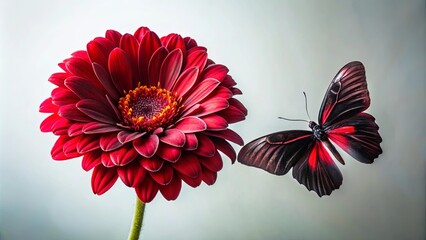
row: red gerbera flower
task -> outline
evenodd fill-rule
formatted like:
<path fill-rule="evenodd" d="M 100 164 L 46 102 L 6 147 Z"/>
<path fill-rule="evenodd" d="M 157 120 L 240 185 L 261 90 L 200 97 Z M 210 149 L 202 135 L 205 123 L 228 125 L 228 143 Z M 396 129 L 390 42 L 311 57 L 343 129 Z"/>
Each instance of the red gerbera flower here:
<path fill-rule="evenodd" d="M 50 97 L 41 104 L 40 112 L 52 113 L 41 124 L 41 132 L 52 132 L 59 137 L 51 151 L 52 158 L 56 160 L 65 160 L 82 156 L 82 168 L 87 171 L 93 169 L 91 185 L 94 193 L 100 195 L 109 190 L 119 177 L 127 186 L 135 188 L 138 197 L 144 202 L 151 202 L 159 190 L 167 200 L 175 200 L 180 192 L 182 181 L 195 188 L 203 181 L 209 185 L 213 184 L 223 163 L 218 150 L 224 153 L 234 162 L 236 157 L 235 151 L 228 141 L 242 145 L 243 141 L 240 136 L 228 128 L 228 124 L 243 120 L 247 114 L 246 108 L 233 96 L 241 93 L 225 66 L 215 63 L 209 59 L 206 48 L 197 45 L 196 41 L 188 37 L 183 38 L 176 33 L 160 38 L 146 27 L 141 27 L 133 34 L 122 34 L 113 30 L 107 30 L 105 37 L 98 37 L 88 43 L 87 50 L 74 52 L 71 57 L 58 64 L 64 72 L 53 73 L 48 80 L 57 86 L 52 92 Z"/>

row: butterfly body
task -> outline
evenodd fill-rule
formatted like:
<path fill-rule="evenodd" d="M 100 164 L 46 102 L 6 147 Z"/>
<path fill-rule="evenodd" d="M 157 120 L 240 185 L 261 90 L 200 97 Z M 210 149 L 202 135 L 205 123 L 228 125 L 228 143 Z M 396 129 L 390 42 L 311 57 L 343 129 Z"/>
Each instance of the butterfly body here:
<path fill-rule="evenodd" d="M 334 162 L 328 151 L 342 164 L 345 163 L 332 141 L 354 158 L 363 163 L 372 163 L 382 152 L 380 145 L 382 140 L 378 132 L 379 127 L 375 122 L 375 118 L 369 114 L 364 112 L 370 105 L 370 99 L 365 74 L 364 66 L 359 62 L 351 62 L 344 66 L 333 79 L 327 91 L 321 106 L 317 123 L 311 120 L 308 124 L 312 131 L 300 130 L 290 130 L 273 133 L 256 139 L 244 146 L 238 154 L 238 161 L 246 165 L 257 167 L 276 175 L 284 175 L 291 169 L 294 178 L 308 189 L 316 192 L 319 196 L 330 195 L 332 191 L 339 188 L 343 180 L 342 174 Z"/>
<path fill-rule="evenodd" d="M 325 139 L 326 139 L 326 134 L 324 130 L 323 130 L 321 126 L 316 123 L 312 121 L 310 121 L 308 125 L 312 130 L 313 132 L 314 137 L 318 140 L 321 141 Z"/>

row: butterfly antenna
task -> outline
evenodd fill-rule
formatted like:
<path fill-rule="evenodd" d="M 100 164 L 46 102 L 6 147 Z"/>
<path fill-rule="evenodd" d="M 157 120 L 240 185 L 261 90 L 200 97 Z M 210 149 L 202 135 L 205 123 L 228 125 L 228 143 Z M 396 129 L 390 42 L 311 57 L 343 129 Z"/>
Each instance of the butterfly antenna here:
<path fill-rule="evenodd" d="M 277 118 L 289 121 L 301 121 L 309 123 L 309 121 L 301 119 L 292 119 L 281 117 L 279 117 Z M 305 99 L 305 109 L 308 116 L 310 120 L 311 120 L 307 107 L 307 97 L 305 92 L 303 92 Z"/>
<path fill-rule="evenodd" d="M 309 120 L 311 120 L 311 118 L 308 111 L 307 104 L 307 97 L 305 92 L 303 91 L 304 96 L 305 100 L 305 109 L 308 116 Z"/>
<path fill-rule="evenodd" d="M 289 121 L 301 121 L 309 123 L 307 120 L 299 119 L 290 119 L 282 117 L 279 117 L 277 118 Z"/>

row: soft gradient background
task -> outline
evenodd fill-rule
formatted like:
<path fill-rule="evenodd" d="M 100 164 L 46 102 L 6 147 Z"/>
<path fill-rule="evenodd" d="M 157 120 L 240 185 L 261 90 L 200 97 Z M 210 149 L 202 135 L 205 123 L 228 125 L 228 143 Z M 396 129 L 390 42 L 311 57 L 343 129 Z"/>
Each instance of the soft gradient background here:
<path fill-rule="evenodd" d="M 50 74 L 61 70 L 55 65 L 74 51 L 85 48 L 87 42 L 109 29 L 132 33 L 143 24 L 162 35 L 174 32 L 195 38 L 199 44 L 208 47 L 210 58 L 227 66 L 245 95 L 238 97 L 250 111 L 246 121 L 232 126 L 247 142 L 266 133 L 287 129 L 307 129 L 306 123 L 278 120 L 278 116 L 306 119 L 302 91 L 307 92 L 310 115 L 316 119 L 320 104 L 331 79 L 342 66 L 351 60 L 360 60 L 365 64 L 372 103 L 368 111 L 376 117 L 383 140 L 382 147 L 384 152 L 373 165 L 363 165 L 344 153 L 347 164 L 340 167 L 344 177 L 343 186 L 329 197 L 320 198 L 297 183 L 290 175 L 278 177 L 257 169 L 226 161 L 215 185 L 208 187 L 204 184 L 195 189 L 184 186 L 178 200 L 168 203 L 160 195 L 147 206 L 142 239 L 416 239 L 425 239 L 426 110 L 426 10 L 425 1 L 212 1 L 42 1 L 4 0 L 0 2 L 0 134 L 0 240 L 36 239 L 126 239 L 133 212 L 135 193 L 120 182 L 101 197 L 93 195 L 90 185 L 91 174 L 82 171 L 80 159 L 58 162 L 51 160 L 50 150 L 57 137 L 39 132 L 39 124 L 48 115 L 37 112 L 39 105 L 55 87 L 47 81 Z"/>

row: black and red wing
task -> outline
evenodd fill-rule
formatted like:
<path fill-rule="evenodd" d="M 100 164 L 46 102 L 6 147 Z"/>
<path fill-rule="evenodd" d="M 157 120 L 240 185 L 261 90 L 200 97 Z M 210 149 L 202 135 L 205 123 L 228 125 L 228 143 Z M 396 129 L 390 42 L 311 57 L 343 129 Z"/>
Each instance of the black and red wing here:
<path fill-rule="evenodd" d="M 382 139 L 378 132 L 379 127 L 375 122 L 375 118 L 369 114 L 365 113 L 359 113 L 356 115 L 342 120 L 324 129 L 328 136 L 328 138 L 341 147 L 345 151 L 358 161 L 365 163 L 372 163 L 382 152 L 380 145 Z"/>
<path fill-rule="evenodd" d="M 343 179 L 342 175 L 340 171 L 334 162 L 330 155 L 321 141 L 315 140 L 309 149 L 297 163 L 293 167 L 293 177 L 301 184 L 305 185 L 307 189 L 311 191 L 315 191 L 320 197 L 324 195 L 330 195 L 332 191 L 339 188 L 342 183 Z"/>
<path fill-rule="evenodd" d="M 374 116 L 362 112 L 370 106 L 370 99 L 366 81 L 365 68 L 361 62 L 352 62 L 345 65 L 337 74 L 333 79 L 327 91 L 320 109 L 319 116 L 319 123 L 326 132 L 329 138 L 358 161 L 365 163 L 372 163 L 382 152 L 380 145 L 382 140 L 378 132 L 379 128 L 375 122 Z"/>
<path fill-rule="evenodd" d="M 293 166 L 293 177 L 300 183 L 306 186 L 307 189 L 315 191 L 319 196 L 328 195 L 342 184 L 342 175 L 321 141 L 315 139 L 313 135 L 312 131 L 294 130 L 290 131 L 284 131 L 271 134 L 261 137 L 249 143 L 242 148 L 238 155 L 238 161 L 246 165 L 263 169 L 270 173 L 277 175 L 285 175 Z"/>
<path fill-rule="evenodd" d="M 295 130 L 285 131 L 273 133 L 254 140 L 243 147 L 238 154 L 238 161 L 246 165 L 260 168 L 276 175 L 283 175 L 287 173 L 293 165 L 303 157 L 314 142 L 314 139 L 312 131 Z"/>
<path fill-rule="evenodd" d="M 325 128 L 337 122 L 355 115 L 367 109 L 370 104 L 370 99 L 366 80 L 365 69 L 362 63 L 357 61 L 355 61 L 347 64 L 341 69 L 339 71 L 333 79 L 327 90 L 321 106 L 318 119 L 319 125 Z"/>

